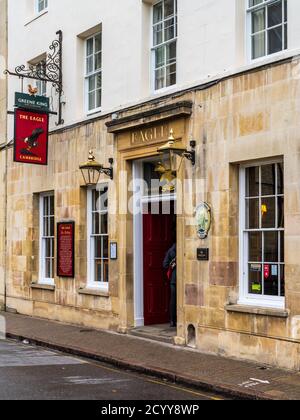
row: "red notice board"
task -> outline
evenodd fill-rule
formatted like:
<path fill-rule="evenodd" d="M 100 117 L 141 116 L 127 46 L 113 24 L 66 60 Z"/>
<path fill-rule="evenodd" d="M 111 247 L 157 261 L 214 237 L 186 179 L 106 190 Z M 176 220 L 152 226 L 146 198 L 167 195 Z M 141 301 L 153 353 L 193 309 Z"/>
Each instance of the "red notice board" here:
<path fill-rule="evenodd" d="M 57 224 L 57 276 L 64 278 L 75 278 L 75 222 L 62 222 Z"/>

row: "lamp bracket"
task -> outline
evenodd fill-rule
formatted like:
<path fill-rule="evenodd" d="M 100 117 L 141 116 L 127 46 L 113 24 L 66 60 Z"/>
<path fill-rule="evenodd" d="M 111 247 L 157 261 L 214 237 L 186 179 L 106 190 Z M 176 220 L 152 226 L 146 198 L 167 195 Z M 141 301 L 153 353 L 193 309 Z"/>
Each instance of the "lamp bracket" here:
<path fill-rule="evenodd" d="M 185 157 L 190 161 L 194 167 L 196 163 L 196 150 L 195 152 L 196 144 L 198 144 L 194 140 L 190 142 L 190 145 L 192 149 L 193 150 L 184 152 L 184 157 Z"/>
<path fill-rule="evenodd" d="M 114 159 L 110 158 L 109 160 L 110 166 L 109 168 L 102 167 L 100 170 L 101 175 L 102 174 L 106 174 L 104 175 L 108 176 L 112 181 L 114 177 L 113 163 L 114 165 Z"/>

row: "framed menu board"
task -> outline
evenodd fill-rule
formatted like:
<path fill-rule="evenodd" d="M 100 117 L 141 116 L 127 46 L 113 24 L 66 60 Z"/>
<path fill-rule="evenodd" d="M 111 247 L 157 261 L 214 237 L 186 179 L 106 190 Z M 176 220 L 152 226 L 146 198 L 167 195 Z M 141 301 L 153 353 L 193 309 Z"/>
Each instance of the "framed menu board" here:
<path fill-rule="evenodd" d="M 62 222 L 57 224 L 57 276 L 64 278 L 75 278 L 75 222 Z"/>

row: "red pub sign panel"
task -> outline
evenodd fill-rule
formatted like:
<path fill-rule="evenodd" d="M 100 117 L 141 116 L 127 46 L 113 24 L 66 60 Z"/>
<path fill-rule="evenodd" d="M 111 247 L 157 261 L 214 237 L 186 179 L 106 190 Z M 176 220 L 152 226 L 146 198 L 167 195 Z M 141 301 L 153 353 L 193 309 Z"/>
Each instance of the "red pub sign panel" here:
<path fill-rule="evenodd" d="M 48 165 L 48 140 L 49 118 L 48 113 L 41 113 L 33 111 L 29 111 L 20 109 L 15 109 L 15 130 L 14 153 L 14 162 L 41 165 Z"/>
<path fill-rule="evenodd" d="M 58 223 L 57 230 L 57 277 L 74 278 L 75 276 L 75 269 L 74 271 L 75 263 L 75 222 L 64 222 Z"/>

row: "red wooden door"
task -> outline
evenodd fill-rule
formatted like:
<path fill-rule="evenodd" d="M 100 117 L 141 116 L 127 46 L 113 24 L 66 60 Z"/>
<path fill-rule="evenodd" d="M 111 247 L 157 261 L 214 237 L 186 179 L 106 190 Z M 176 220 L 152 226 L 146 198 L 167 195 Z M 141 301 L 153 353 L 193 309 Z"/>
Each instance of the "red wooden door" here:
<path fill-rule="evenodd" d="M 156 325 L 169 323 L 170 319 L 170 284 L 166 277 L 165 269 L 163 271 L 163 261 L 168 250 L 172 246 L 174 238 L 174 214 L 167 215 L 159 214 L 155 215 L 151 214 L 143 215 L 144 241 L 144 310 L 145 325 Z"/>

